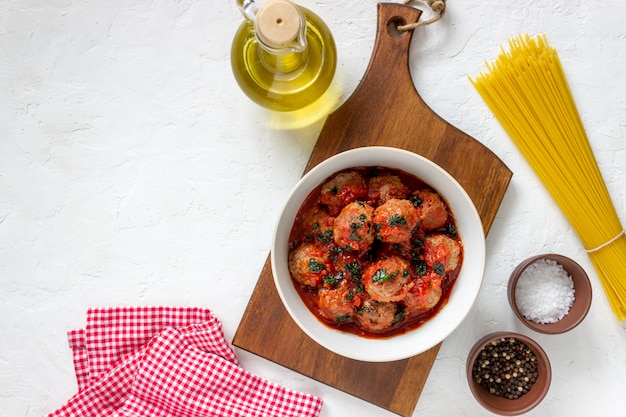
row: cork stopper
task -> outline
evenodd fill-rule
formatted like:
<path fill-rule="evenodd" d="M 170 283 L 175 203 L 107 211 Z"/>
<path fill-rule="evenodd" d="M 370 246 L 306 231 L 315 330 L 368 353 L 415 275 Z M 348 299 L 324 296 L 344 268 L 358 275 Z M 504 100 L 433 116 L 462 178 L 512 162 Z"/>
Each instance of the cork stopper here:
<path fill-rule="evenodd" d="M 259 39 L 268 46 L 274 48 L 282 48 L 292 42 L 297 38 L 301 28 L 301 17 L 300 12 L 294 4 L 286 0 L 272 0 L 259 10 L 255 19 L 256 33 Z"/>

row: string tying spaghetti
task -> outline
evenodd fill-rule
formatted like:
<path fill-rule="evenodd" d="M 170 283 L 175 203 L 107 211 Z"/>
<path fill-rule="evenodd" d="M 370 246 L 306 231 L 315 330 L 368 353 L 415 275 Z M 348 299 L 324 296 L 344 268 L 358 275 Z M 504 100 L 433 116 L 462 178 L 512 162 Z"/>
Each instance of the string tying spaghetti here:
<path fill-rule="evenodd" d="M 425 0 L 428 5 L 431 9 L 438 14 L 433 17 L 426 20 L 399 26 L 397 28 L 398 30 L 403 31 L 409 31 L 421 26 L 425 26 L 433 23 L 441 19 L 445 13 L 446 9 L 446 0 Z M 403 0 L 403 4 L 407 4 L 412 2 L 414 0 Z"/>
<path fill-rule="evenodd" d="M 623 236 L 624 236 L 625 232 L 623 229 L 622 231 L 613 238 L 606 242 L 592 249 L 586 249 L 584 250 L 588 253 L 593 253 L 598 251 L 610 245 L 616 241 Z"/>
<path fill-rule="evenodd" d="M 626 319 L 626 240 L 624 231 L 599 168 L 555 48 L 550 46 L 544 34 L 532 39 L 531 35 L 520 36 L 509 41 L 510 51 L 503 51 L 494 62 L 487 65 L 488 71 L 470 79 L 475 87 L 552 196 L 578 235 L 596 271 L 613 312 L 619 321 Z M 586 249 L 598 242 L 606 242 L 594 248 Z M 613 236 L 617 231 L 621 231 L 615 237 L 607 241 L 607 236 Z"/>

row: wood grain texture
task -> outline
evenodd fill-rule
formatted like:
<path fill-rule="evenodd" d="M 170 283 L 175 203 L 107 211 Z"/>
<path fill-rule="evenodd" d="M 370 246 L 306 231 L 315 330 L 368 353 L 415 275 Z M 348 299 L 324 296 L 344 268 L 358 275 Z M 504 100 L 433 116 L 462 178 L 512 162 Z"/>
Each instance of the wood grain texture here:
<path fill-rule="evenodd" d="M 306 172 L 329 157 L 346 150 L 366 146 L 388 146 L 402 148 L 419 154 L 433 161 L 448 171 L 467 191 L 477 208 L 487 234 L 513 174 L 500 159 L 482 144 L 443 120 L 426 105 L 416 91 L 410 75 L 408 57 L 413 32 L 399 32 L 396 26 L 417 21 L 422 13 L 413 7 L 381 2 L 378 6 L 378 25 L 376 39 L 371 59 L 363 79 L 351 97 L 326 120 L 305 170 Z M 320 346 L 302 332 L 283 307 L 273 282 L 270 261 L 268 257 L 245 313 L 233 340 L 234 345 L 363 399 L 402 416 L 412 415 L 430 370 L 440 348 L 440 344 L 421 354 L 405 360 L 382 363 L 368 363 L 349 359 L 335 354 Z"/>

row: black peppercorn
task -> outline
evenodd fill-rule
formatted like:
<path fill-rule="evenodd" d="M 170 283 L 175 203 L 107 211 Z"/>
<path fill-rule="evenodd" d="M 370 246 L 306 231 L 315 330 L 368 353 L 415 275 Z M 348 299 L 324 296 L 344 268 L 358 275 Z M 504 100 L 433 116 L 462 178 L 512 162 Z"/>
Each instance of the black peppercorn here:
<path fill-rule="evenodd" d="M 473 380 L 492 394 L 511 399 L 516 399 L 527 393 L 537 378 L 537 359 L 534 353 L 526 344 L 513 337 L 496 339 L 484 346 L 473 364 L 472 375 Z"/>

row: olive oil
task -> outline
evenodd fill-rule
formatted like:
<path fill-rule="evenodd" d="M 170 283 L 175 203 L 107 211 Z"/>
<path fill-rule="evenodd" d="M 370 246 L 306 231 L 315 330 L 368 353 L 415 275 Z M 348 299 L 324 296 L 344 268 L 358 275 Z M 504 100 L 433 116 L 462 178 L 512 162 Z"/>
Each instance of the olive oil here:
<path fill-rule="evenodd" d="M 334 78 L 337 60 L 335 43 L 329 28 L 315 13 L 303 7 L 290 4 L 301 15 L 300 39 L 295 39 L 290 44 L 272 43 L 272 36 L 265 33 L 258 33 L 264 29 L 259 27 L 259 19 L 244 21 L 236 33 L 231 47 L 231 64 L 234 75 L 240 87 L 247 96 L 256 103 L 271 110 L 281 112 L 294 112 L 313 106 L 318 110 L 326 107 L 319 104 Z M 282 17 L 276 17 L 272 23 L 279 25 L 285 24 Z M 284 0 L 277 0 L 281 3 L 289 3 Z M 272 7 L 272 2 L 264 7 Z M 260 9 L 257 16 L 264 10 Z M 284 19 L 294 17 L 290 15 Z"/>

